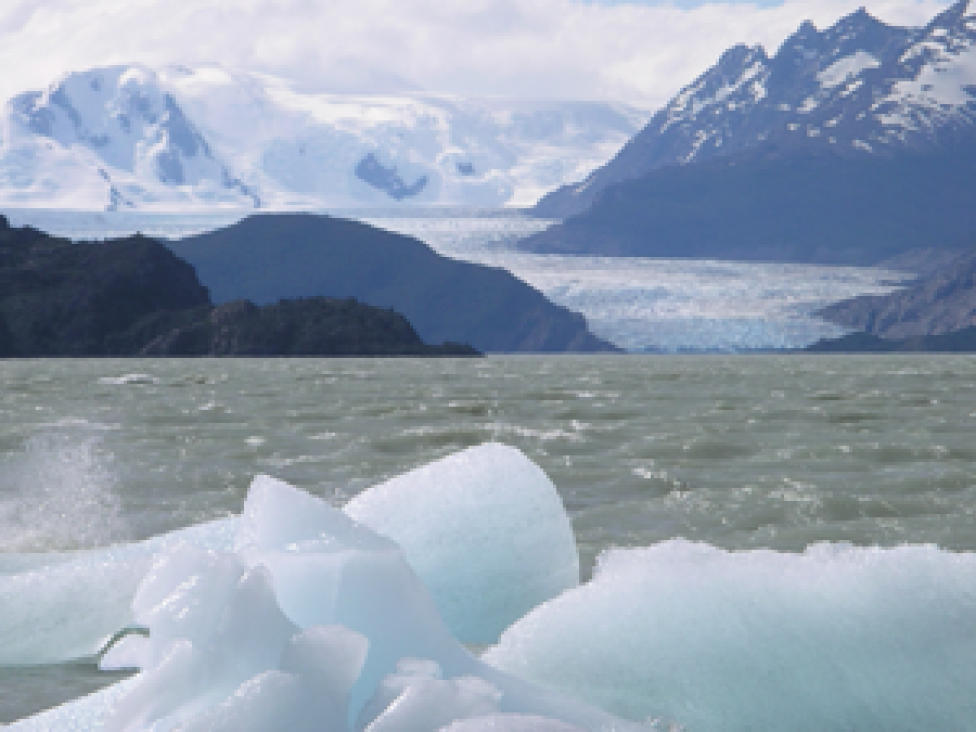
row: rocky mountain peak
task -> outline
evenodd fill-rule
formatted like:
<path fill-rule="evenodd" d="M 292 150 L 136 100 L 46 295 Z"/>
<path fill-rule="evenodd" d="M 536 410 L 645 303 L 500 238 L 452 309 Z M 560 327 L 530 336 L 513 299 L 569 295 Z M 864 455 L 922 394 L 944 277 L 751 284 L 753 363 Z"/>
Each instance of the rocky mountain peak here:
<path fill-rule="evenodd" d="M 609 164 L 593 172 L 582 184 L 561 189 L 544 198 L 535 209 L 540 216 L 563 217 L 582 212 L 611 184 L 640 177 L 660 167 L 698 163 L 765 145 L 775 145 L 779 155 L 792 149 L 829 148 L 848 155 L 871 154 L 905 148 L 918 149 L 958 141 L 962 135 L 976 135 L 976 17 L 971 0 L 964 0 L 944 11 L 923 30 L 885 25 L 861 7 L 822 32 L 807 20 L 786 40 L 771 59 L 763 50 L 734 46 L 695 82 L 681 90 Z"/>
<path fill-rule="evenodd" d="M 976 7 L 973 6 L 972 0 L 959 0 L 934 18 L 925 30 L 927 35 L 936 29 L 957 29 L 969 20 L 976 19 Z"/>

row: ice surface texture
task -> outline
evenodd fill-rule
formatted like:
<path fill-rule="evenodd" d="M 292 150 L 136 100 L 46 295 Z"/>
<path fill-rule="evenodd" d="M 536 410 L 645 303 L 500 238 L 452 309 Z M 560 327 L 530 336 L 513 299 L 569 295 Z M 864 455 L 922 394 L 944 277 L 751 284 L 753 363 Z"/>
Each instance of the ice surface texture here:
<path fill-rule="evenodd" d="M 158 553 L 131 602 L 131 623 L 149 632 L 126 636 L 103 655 L 103 669 L 137 668 L 143 672 L 122 689 L 114 688 L 16 725 L 16 729 L 72 728 L 128 730 L 433 730 L 467 719 L 481 719 L 478 729 L 526 726 L 537 719 L 542 729 L 625 729 L 627 725 L 596 709 L 536 688 L 471 657 L 443 622 L 432 597 L 392 540 L 378 534 L 323 501 L 267 476 L 259 476 L 253 483 L 231 548 L 207 539 L 172 543 Z M 478 493 L 497 485 L 493 502 L 512 490 L 524 494 L 529 510 L 508 513 L 547 528 L 575 553 L 566 515 L 550 481 L 519 452 L 495 444 L 476 448 L 387 484 L 383 493 L 362 505 L 391 509 L 426 486 L 428 495 L 419 502 L 447 506 L 442 525 L 467 521 L 464 504 L 476 515 L 487 510 L 503 511 L 504 503 L 477 506 Z M 503 562 L 486 562 L 486 579 L 512 585 L 512 593 L 546 600 L 550 595 L 532 586 L 534 573 L 554 587 L 552 576 L 564 576 L 563 584 L 574 585 L 579 577 L 575 557 L 569 563 L 564 552 L 515 542 L 517 560 L 535 569 L 517 574 L 509 584 Z M 429 549 L 448 579 L 438 581 L 442 591 L 455 596 L 449 577 L 460 576 L 469 557 L 454 546 L 455 566 L 449 566 L 447 545 Z M 520 605 L 503 592 L 487 595 L 502 617 Z M 409 538 L 416 554 L 430 538 L 425 531 L 414 531 Z M 493 527 L 511 536 L 529 528 L 522 522 Z M 478 531 L 447 533 L 447 537 L 471 535 L 478 550 Z M 420 506 L 419 517 L 429 518 L 430 508 Z M 454 602 L 453 611 L 463 612 L 463 603 Z M 404 531 L 410 520 L 392 526 Z M 486 470 L 496 479 L 480 480 Z M 555 560 L 547 573 L 542 563 Z"/>
<path fill-rule="evenodd" d="M 125 547 L 17 567 L 0 576 L 5 605 L 37 607 L 36 619 L 23 612 L 13 631 L 28 639 L 18 653 L 49 653 L 60 644 L 87 654 L 121 623 L 146 628 L 150 635 L 127 635 L 103 655 L 102 667 L 142 669 L 136 677 L 12 726 L 11 730 L 356 730 L 547 731 L 635 729 L 596 707 L 627 718 L 653 720 L 652 729 L 721 730 L 968 730 L 976 712 L 976 591 L 976 557 L 922 545 L 883 549 L 824 544 L 797 555 L 762 550 L 734 553 L 684 541 L 669 541 L 644 550 L 611 550 L 601 557 L 593 581 L 575 588 L 576 566 L 563 552 L 568 523 L 550 482 L 517 451 L 489 444 L 456 455 L 373 488 L 349 507 L 350 513 L 377 524 L 372 529 L 316 498 L 268 476 L 255 479 L 241 517 Z M 481 599 L 504 617 L 535 601 L 544 603 L 513 624 L 482 660 L 469 655 L 439 613 L 455 614 L 466 633 L 487 632 L 501 623 L 479 605 Z M 144 573 L 130 604 L 121 610 L 124 581 L 111 594 L 115 575 L 130 579 L 141 567 Z M 537 532 L 548 537 L 542 545 L 522 536 Z M 16 647 L 16 636 L 6 635 L 0 648 Z M 105 595 L 102 608 L 84 594 Z M 545 692 L 522 677 L 559 691 Z"/>
<path fill-rule="evenodd" d="M 542 470 L 517 450 L 494 443 L 459 453 L 378 485 L 355 498 L 344 508 L 350 517 L 395 540 L 435 599 L 440 612 L 456 636 L 469 643 L 492 644 L 506 627 L 541 603 L 579 584 L 579 563 L 573 532 L 556 488 Z"/>
<path fill-rule="evenodd" d="M 593 581 L 536 610 L 507 631 L 485 659 L 508 671 L 546 682 L 566 692 L 632 718 L 652 717 L 694 732 L 761 730 L 971 730 L 976 708 L 976 596 L 973 592 L 976 560 L 972 554 L 953 554 L 928 545 L 886 550 L 821 544 L 800 555 L 763 551 L 734 553 L 684 541 L 672 541 L 644 550 L 613 550 L 602 555 Z"/>

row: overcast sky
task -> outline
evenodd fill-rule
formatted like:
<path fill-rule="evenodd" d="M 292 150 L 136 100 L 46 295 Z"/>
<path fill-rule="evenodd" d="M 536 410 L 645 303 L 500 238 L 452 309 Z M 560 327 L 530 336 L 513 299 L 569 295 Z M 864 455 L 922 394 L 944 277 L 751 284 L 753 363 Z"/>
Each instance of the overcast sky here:
<path fill-rule="evenodd" d="M 62 73 L 101 65 L 137 62 L 149 64 L 217 62 L 229 67 L 257 70 L 292 78 L 311 89 L 381 91 L 405 82 L 426 90 L 470 96 L 619 100 L 656 108 L 715 61 L 722 51 L 736 43 L 763 44 L 772 52 L 804 19 L 811 19 L 822 29 L 862 5 L 885 22 L 920 26 L 950 4 L 944 0 L 762 0 L 747 2 L 611 0 L 0 0 L 0 99 L 28 89 L 42 89 Z"/>

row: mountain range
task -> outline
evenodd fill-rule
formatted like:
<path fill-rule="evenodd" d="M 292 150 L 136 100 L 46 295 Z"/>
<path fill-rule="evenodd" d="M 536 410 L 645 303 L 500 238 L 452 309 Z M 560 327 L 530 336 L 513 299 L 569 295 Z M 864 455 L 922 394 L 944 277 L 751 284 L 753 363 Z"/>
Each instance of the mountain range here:
<path fill-rule="evenodd" d="M 562 219 L 585 211 L 611 186 L 639 178 L 661 168 L 692 165 L 766 146 L 781 155 L 792 148 L 814 148 L 849 156 L 881 156 L 904 150 L 924 151 L 972 139 L 976 115 L 976 13 L 971 0 L 960 0 L 920 29 L 887 26 L 861 9 L 822 32 L 806 21 L 771 57 L 763 47 L 739 45 L 726 52 L 713 67 L 677 94 L 610 162 L 594 171 L 580 183 L 562 187 L 543 198 L 534 210 L 539 216 Z"/>
<path fill-rule="evenodd" d="M 919 250 L 955 250 L 976 225 L 976 144 L 954 142 L 930 151 L 901 150 L 883 155 L 848 155 L 816 145 L 782 147 L 767 143 L 763 147 L 684 166 L 657 169 L 635 180 L 615 184 L 604 191 L 588 210 L 521 241 L 520 247 L 541 253 L 710 259 L 864 266 L 907 260 Z"/>
<path fill-rule="evenodd" d="M 164 210 L 223 207 L 307 210 L 381 204 L 530 205 L 549 189 L 578 178 L 605 161 L 647 120 L 645 112 L 623 104 L 477 100 L 405 90 L 379 96 L 307 91 L 279 78 L 212 65 L 151 67 L 130 64 L 67 74 L 43 90 L 25 92 L 8 101 L 0 113 L 0 206 L 21 207 Z"/>

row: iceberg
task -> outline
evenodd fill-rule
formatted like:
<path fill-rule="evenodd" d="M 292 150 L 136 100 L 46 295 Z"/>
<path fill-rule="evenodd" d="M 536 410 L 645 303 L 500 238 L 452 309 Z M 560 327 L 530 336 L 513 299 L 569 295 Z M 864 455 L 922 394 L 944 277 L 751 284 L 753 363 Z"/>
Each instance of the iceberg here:
<path fill-rule="evenodd" d="M 344 509 L 349 516 L 395 541 L 435 599 L 442 616 L 454 634 L 464 642 L 483 645 L 495 642 L 503 630 L 541 603 L 579 584 L 580 568 L 574 534 L 557 489 L 545 472 L 518 450 L 496 443 L 457 453 L 373 487 L 351 500 Z"/>
<path fill-rule="evenodd" d="M 660 724 L 696 732 L 738 732 L 748 730 L 961 730 L 972 729 L 976 705 L 972 692 L 976 687 L 976 555 L 950 553 L 932 545 L 884 549 L 822 543 L 799 555 L 768 551 L 732 552 L 677 539 L 647 549 L 611 550 L 601 555 L 592 581 L 536 609 L 505 632 L 500 643 L 483 657 L 501 669 L 533 679 L 628 718 L 660 720 Z"/>
<path fill-rule="evenodd" d="M 347 505 L 345 511 L 357 521 L 396 541 L 432 596 L 451 633 L 463 643 L 486 645 L 495 642 L 502 631 L 538 604 L 579 583 L 579 563 L 572 530 L 556 488 L 542 470 L 516 449 L 498 444 L 486 444 L 457 453 L 365 491 Z M 232 517 L 176 531 L 144 541 L 94 550 L 49 554 L 0 556 L 0 604 L 6 609 L 0 635 L 0 666 L 57 663 L 96 656 L 116 634 L 134 624 L 131 606 L 137 588 L 156 557 L 184 544 L 202 549 L 231 550 L 237 541 L 243 551 L 260 537 L 241 534 L 241 517 Z M 317 533 L 329 507 L 308 495 L 306 502 L 308 524 L 264 521 L 262 531 L 281 531 L 280 540 L 295 543 Z M 271 516 L 288 509 L 274 505 L 272 479 L 262 477 L 255 481 L 247 510 Z M 281 582 L 288 582 L 287 561 L 278 559 Z M 246 521 L 245 531 L 257 531 L 255 521 Z M 271 534 L 260 541 L 275 543 Z"/>
<path fill-rule="evenodd" d="M 117 635 L 132 624 L 131 603 L 138 587 L 158 554 L 184 544 L 210 548 L 230 546 L 237 519 L 225 519 L 163 535 L 146 541 L 94 550 L 0 557 L 0 600 L 4 621 L 0 631 L 0 666 L 41 665 L 95 657 Z"/>
<path fill-rule="evenodd" d="M 101 657 L 102 669 L 137 669 L 137 676 L 85 698 L 15 724 L 13 730 L 87 729 L 112 731 L 321 730 L 392 730 L 477 729 L 626 730 L 637 726 L 496 669 L 470 654 L 442 620 L 437 604 L 396 543 L 321 500 L 275 478 L 259 475 L 252 484 L 242 515 L 233 522 L 233 541 L 228 543 L 227 524 L 218 532 L 200 529 L 162 543 L 132 597 L 127 625 L 138 630 L 117 640 Z M 551 488 L 517 451 L 491 445 L 474 449 L 387 486 L 361 505 L 374 507 L 410 496 L 426 475 L 457 480 L 430 487 L 430 499 L 447 503 L 451 485 L 474 506 L 479 480 L 465 480 L 464 465 L 495 466 L 503 483 L 530 496 L 534 489 L 523 480 L 528 473 L 537 487 Z M 566 558 L 545 551 L 529 573 L 516 576 L 515 591 L 535 593 L 530 581 L 545 557 Z M 545 508 L 558 505 L 544 499 L 524 517 L 544 519 Z M 504 566 L 487 564 L 493 581 L 505 581 Z M 439 561 L 448 576 L 461 574 L 443 555 Z M 415 531 L 414 551 L 431 537 Z M 511 524 L 506 533 L 528 530 L 528 526 Z M 456 562 L 469 559 L 458 544 Z M 454 515 L 459 524 L 478 513 Z M 513 544 L 526 552 L 532 544 Z M 450 510 L 442 518 L 450 526 Z M 448 592 L 449 580 L 439 583 Z"/>
<path fill-rule="evenodd" d="M 642 549 L 611 549 L 601 554 L 592 580 L 581 586 L 568 519 L 550 480 L 519 451 L 492 444 L 461 452 L 367 490 L 342 510 L 273 477 L 255 477 L 241 515 L 135 544 L 82 553 L 20 558 L 0 566 L 0 598 L 6 611 L 0 654 L 25 662 L 99 654 L 101 668 L 136 670 L 126 681 L 9 726 L 11 732 L 340 730 L 344 732 L 566 732 L 653 729 L 736 732 L 755 729 L 813 731 L 840 729 L 967 730 L 976 714 L 976 590 L 976 555 L 920 545 L 886 549 L 822 543 L 795 555 L 767 550 L 732 552 L 679 539 Z M 462 644 L 466 638 L 490 638 L 509 620 L 511 624 L 479 659 Z"/>

